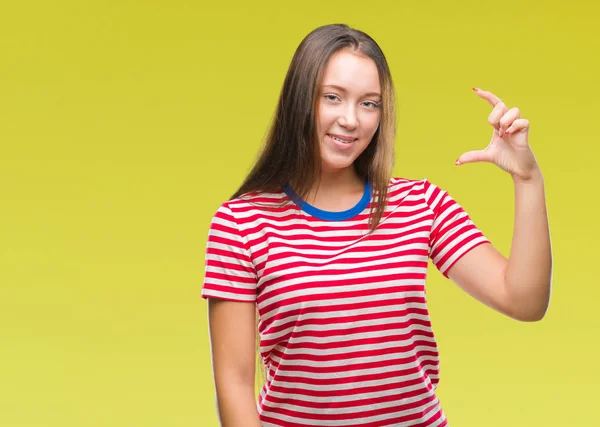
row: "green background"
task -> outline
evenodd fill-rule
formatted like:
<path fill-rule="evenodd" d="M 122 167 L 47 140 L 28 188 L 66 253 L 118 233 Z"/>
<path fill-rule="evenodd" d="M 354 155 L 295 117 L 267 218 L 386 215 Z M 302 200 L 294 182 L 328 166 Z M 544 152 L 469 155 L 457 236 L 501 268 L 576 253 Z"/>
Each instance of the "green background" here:
<path fill-rule="evenodd" d="M 508 255 L 512 236 L 513 190 L 509 176 L 490 164 L 453 166 L 460 153 L 487 146 L 492 130 L 486 119 L 492 108 L 470 90 L 473 86 L 494 92 L 531 121 L 530 142 L 545 174 L 555 265 L 552 302 L 547 316 L 541 323 L 525 324 L 505 318 L 473 300 L 431 267 L 428 282 L 431 314 L 441 353 L 440 399 L 452 426 L 590 426 L 597 422 L 596 409 L 600 374 L 597 367 L 600 286 L 594 266 L 600 233 L 597 222 L 599 82 L 600 5 L 588 1 L 422 2 L 304 1 L 300 2 L 86 1 L 6 1 L 0 13 L 0 427 L 155 427 L 217 426 L 206 318 L 206 303 L 200 298 L 207 231 L 213 212 L 240 185 L 262 143 L 292 54 L 303 37 L 320 24 L 343 22 L 368 32 L 380 43 L 390 63 L 399 101 L 395 175 L 415 179 L 428 178 L 458 200 L 499 250 Z"/>

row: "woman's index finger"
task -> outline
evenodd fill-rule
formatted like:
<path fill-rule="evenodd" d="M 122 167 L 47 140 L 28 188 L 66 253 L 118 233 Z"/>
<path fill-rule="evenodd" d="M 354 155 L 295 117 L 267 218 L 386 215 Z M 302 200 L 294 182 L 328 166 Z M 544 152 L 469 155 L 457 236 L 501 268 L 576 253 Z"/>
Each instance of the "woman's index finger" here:
<path fill-rule="evenodd" d="M 500 102 L 502 102 L 501 98 L 500 98 L 491 92 L 482 90 L 477 88 L 475 90 L 478 96 L 479 96 L 487 101 L 494 107 Z"/>

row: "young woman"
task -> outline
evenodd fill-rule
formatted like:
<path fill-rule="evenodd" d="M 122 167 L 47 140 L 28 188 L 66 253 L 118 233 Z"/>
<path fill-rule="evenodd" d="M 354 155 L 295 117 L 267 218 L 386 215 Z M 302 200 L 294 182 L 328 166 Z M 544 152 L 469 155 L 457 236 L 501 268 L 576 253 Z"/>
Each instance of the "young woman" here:
<path fill-rule="evenodd" d="M 391 177 L 395 126 L 394 90 L 386 59 L 375 41 L 364 33 L 339 24 L 315 29 L 301 42 L 290 65 L 263 153 L 239 190 L 218 209 L 211 223 L 208 239 L 203 297 L 208 299 L 211 346 L 219 417 L 225 427 L 292 426 L 444 426 L 448 424 L 435 393 L 439 378 L 439 357 L 428 314 L 425 292 L 426 272 L 429 258 L 442 273 L 484 304 L 519 321 L 538 321 L 544 316 L 549 302 L 551 277 L 551 251 L 542 175 L 527 140 L 529 123 L 516 108 L 509 109 L 495 94 L 476 89 L 477 94 L 494 106 L 488 120 L 494 132 L 487 149 L 462 154 L 456 164 L 483 161 L 494 163 L 511 175 L 515 189 L 516 207 L 513 243 L 508 260 L 494 248 L 450 194 L 428 181 Z M 257 336 L 266 379 L 256 404 L 255 397 L 255 344 Z"/>

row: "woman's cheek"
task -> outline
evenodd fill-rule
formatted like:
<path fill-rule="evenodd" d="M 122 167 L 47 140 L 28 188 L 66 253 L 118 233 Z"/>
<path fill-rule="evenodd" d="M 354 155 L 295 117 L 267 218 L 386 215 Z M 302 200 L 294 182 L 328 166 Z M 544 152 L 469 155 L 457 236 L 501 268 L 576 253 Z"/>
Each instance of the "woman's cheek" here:
<path fill-rule="evenodd" d="M 366 116 L 361 119 L 362 118 L 359 118 L 359 122 L 360 126 L 359 126 L 361 134 L 362 134 L 366 137 L 371 137 L 374 133 L 376 130 L 377 122 L 378 121 L 373 119 L 373 117 Z"/>

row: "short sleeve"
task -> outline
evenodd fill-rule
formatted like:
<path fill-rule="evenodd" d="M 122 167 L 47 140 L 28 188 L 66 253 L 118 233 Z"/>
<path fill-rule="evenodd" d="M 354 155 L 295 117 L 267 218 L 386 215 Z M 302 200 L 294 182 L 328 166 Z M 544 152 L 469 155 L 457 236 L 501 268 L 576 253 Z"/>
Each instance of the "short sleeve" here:
<path fill-rule="evenodd" d="M 425 190 L 424 195 L 426 203 L 433 212 L 434 218 L 429 240 L 429 255 L 433 263 L 446 278 L 448 271 L 464 254 L 479 245 L 490 242 L 477 227 L 461 206 L 445 191 L 425 179 Z"/>
<path fill-rule="evenodd" d="M 252 302 L 256 301 L 257 283 L 257 278 L 247 245 L 243 238 L 233 213 L 228 204 L 223 204 L 214 215 L 210 224 L 206 248 L 204 280 L 201 294 L 203 298 L 215 298 L 245 302 Z"/>

